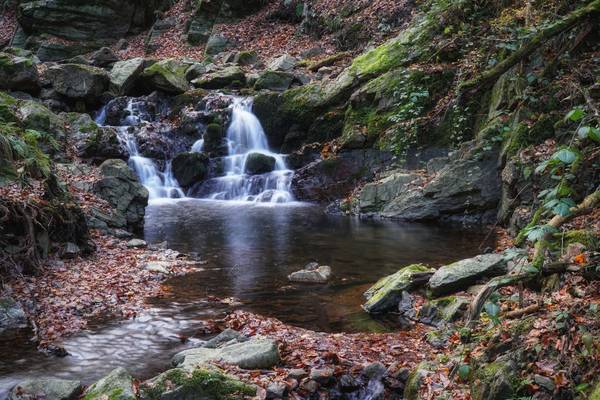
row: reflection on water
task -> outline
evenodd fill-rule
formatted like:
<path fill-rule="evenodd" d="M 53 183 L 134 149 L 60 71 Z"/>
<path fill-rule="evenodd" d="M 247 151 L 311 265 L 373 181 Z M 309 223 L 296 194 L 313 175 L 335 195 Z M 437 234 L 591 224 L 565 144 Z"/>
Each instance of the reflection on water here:
<path fill-rule="evenodd" d="M 376 331 L 389 329 L 389 321 L 374 320 L 361 310 L 362 292 L 378 278 L 394 272 L 402 265 L 418 262 L 436 265 L 477 254 L 483 234 L 475 232 L 460 232 L 438 227 L 331 216 L 326 215 L 317 207 L 296 203 L 273 206 L 269 204 L 191 200 L 164 201 L 154 202 L 147 208 L 146 239 L 151 243 L 167 241 L 171 248 L 185 252 L 193 252 L 207 262 L 203 271 L 172 279 L 169 283 L 171 290 L 167 298 L 151 299 L 151 310 L 136 320 L 101 324 L 65 341 L 64 345 L 71 355 L 62 359 L 48 357 L 36 352 L 27 339 L 31 332 L 24 332 L 16 338 L 0 338 L 0 398 L 16 382 L 27 377 L 42 376 L 82 379 L 88 384 L 117 366 L 124 366 L 138 378 L 147 378 L 167 367 L 172 354 L 191 344 L 181 344 L 180 336 L 190 336 L 203 325 L 201 321 L 225 315 L 225 307 L 204 301 L 207 295 L 239 298 L 243 304 L 241 308 L 276 317 L 286 322 L 311 329 L 327 331 Z M 331 266 L 334 274 L 332 281 L 325 285 L 290 284 L 285 277 L 311 260 Z"/>

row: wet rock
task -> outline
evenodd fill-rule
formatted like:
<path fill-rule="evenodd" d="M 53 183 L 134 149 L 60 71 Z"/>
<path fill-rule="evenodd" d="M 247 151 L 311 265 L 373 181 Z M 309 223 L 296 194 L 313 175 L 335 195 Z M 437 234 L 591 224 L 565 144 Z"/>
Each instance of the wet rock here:
<path fill-rule="evenodd" d="M 131 94 L 132 89 L 134 88 L 137 80 L 144 70 L 145 60 L 142 58 L 135 58 L 127 60 L 115 62 L 109 74 L 110 83 L 109 87 L 110 91 L 119 96 Z"/>
<path fill-rule="evenodd" d="M 459 261 L 439 268 L 432 276 L 428 284 L 431 291 L 434 296 L 439 296 L 463 290 L 481 279 L 505 274 L 507 271 L 507 260 L 503 254 L 486 254 Z"/>
<path fill-rule="evenodd" d="M 333 368 L 313 368 L 310 373 L 309 378 L 314 381 L 322 385 L 326 386 L 332 384 L 335 380 L 334 376 L 334 372 L 335 372 Z"/>
<path fill-rule="evenodd" d="M 78 156 L 84 158 L 102 162 L 108 159 L 127 158 L 127 152 L 119 140 L 115 128 L 109 127 L 101 127 L 96 124 L 88 114 L 68 113 L 60 114 L 69 124 L 69 142 L 74 145 Z"/>
<path fill-rule="evenodd" d="M 252 175 L 257 175 L 271 172 L 275 169 L 276 160 L 274 157 L 261 153 L 256 152 L 248 154 L 244 167 L 245 173 Z"/>
<path fill-rule="evenodd" d="M 207 89 L 220 89 L 235 85 L 243 85 L 246 81 L 246 77 L 244 71 L 237 66 L 229 66 L 214 72 L 208 73 L 192 81 L 192 83 L 195 87 Z"/>
<path fill-rule="evenodd" d="M 31 57 L 22 57 L 7 53 L 0 52 L 0 89 L 11 90 L 17 90 L 29 92 L 35 92 L 39 91 L 39 80 L 37 68 Z"/>
<path fill-rule="evenodd" d="M 81 249 L 76 244 L 71 242 L 67 242 L 64 246 L 60 253 L 62 259 L 72 259 L 80 255 L 81 253 Z"/>
<path fill-rule="evenodd" d="M 229 344 L 245 342 L 250 339 L 239 332 L 231 329 L 227 329 L 222 332 L 213 338 L 207 341 L 202 347 L 212 349 L 221 347 L 226 344 Z"/>
<path fill-rule="evenodd" d="M 204 400 L 217 399 L 240 399 L 255 395 L 257 390 L 255 386 L 247 384 L 238 380 L 237 378 L 227 375 L 215 367 L 204 367 L 189 371 L 179 368 L 172 369 L 164 372 L 156 377 L 145 382 L 140 385 L 140 396 L 141 400 L 153 400 L 158 399 L 169 400 L 200 399 Z"/>
<path fill-rule="evenodd" d="M 387 374 L 387 369 L 383 364 L 379 363 L 371 363 L 364 368 L 361 374 L 370 380 L 373 379 L 380 379 Z"/>
<path fill-rule="evenodd" d="M 268 64 L 267 68 L 272 71 L 282 71 L 286 72 L 292 70 L 296 66 L 297 62 L 296 58 L 293 57 L 287 54 L 285 54 L 273 60 Z"/>
<path fill-rule="evenodd" d="M 190 370 L 202 365 L 215 361 L 236 365 L 245 369 L 266 369 L 271 368 L 280 362 L 280 358 L 277 344 L 274 340 L 263 338 L 254 338 L 246 342 L 229 345 L 218 349 L 202 348 L 189 349 L 176 354 L 173 358 L 173 365 Z"/>
<path fill-rule="evenodd" d="M 332 275 L 331 267 L 327 266 L 320 266 L 316 263 L 310 263 L 302 270 L 294 272 L 288 276 L 288 280 L 292 282 L 307 283 L 324 283 L 328 282 Z"/>
<path fill-rule="evenodd" d="M 288 377 L 299 381 L 305 377 L 308 376 L 308 372 L 306 370 L 302 369 L 293 369 L 288 372 Z"/>
<path fill-rule="evenodd" d="M 288 389 L 287 385 L 282 382 L 274 382 L 269 384 L 266 390 L 266 399 L 269 400 L 282 399 L 286 396 Z"/>
<path fill-rule="evenodd" d="M 112 49 L 107 47 L 104 47 L 91 54 L 90 58 L 90 63 L 95 66 L 100 67 L 107 67 L 116 62 L 119 61 L 119 57 L 116 55 Z"/>
<path fill-rule="evenodd" d="M 50 80 L 55 90 L 60 94 L 70 99 L 78 100 L 79 99 L 93 104 L 98 103 L 100 97 L 108 87 L 109 81 L 108 73 L 102 69 L 96 67 L 77 64 L 60 64 L 48 68 L 45 74 L 45 78 Z"/>
<path fill-rule="evenodd" d="M 38 379 L 31 379 L 21 382 L 14 387 L 9 394 L 7 400 L 32 400 L 36 399 L 53 400 L 73 400 L 77 399 L 82 390 L 81 382 L 77 381 L 66 380 L 50 378 L 42 378 Z"/>
<path fill-rule="evenodd" d="M 368 301 L 362 306 L 364 310 L 370 313 L 379 313 L 394 309 L 396 308 L 401 298 L 404 291 L 409 291 L 425 284 L 433 274 L 434 270 L 421 264 L 415 264 L 404 267 L 394 274 L 381 279 L 365 292 L 364 296 Z"/>
<path fill-rule="evenodd" d="M 0 333 L 5 330 L 22 328 L 27 326 L 27 317 L 23 309 L 13 298 L 9 297 L 0 297 Z"/>
<path fill-rule="evenodd" d="M 379 211 L 383 206 L 395 198 L 406 190 L 408 184 L 418 179 L 418 175 L 399 172 L 398 173 L 394 173 L 378 181 L 366 184 L 361 191 L 359 197 L 359 203 L 360 211 L 364 213 L 367 212 Z"/>
<path fill-rule="evenodd" d="M 191 88 L 186 78 L 186 72 L 189 66 L 189 65 L 175 59 L 166 59 L 157 62 L 147 68 L 142 72 L 141 77 L 144 81 L 146 86 L 151 90 L 158 90 L 172 94 L 180 94 L 185 92 Z"/>
<path fill-rule="evenodd" d="M 359 381 L 351 375 L 347 374 L 345 374 L 340 377 L 339 382 L 339 386 L 342 392 L 344 392 L 348 393 L 353 392 L 359 389 L 361 385 L 361 382 Z"/>
<path fill-rule="evenodd" d="M 261 90 L 263 89 L 277 91 L 283 91 L 288 89 L 291 85 L 294 80 L 294 75 L 290 73 L 277 71 L 271 71 L 267 70 L 260 75 L 254 85 L 255 90 Z"/>
<path fill-rule="evenodd" d="M 102 400 L 106 399 L 115 400 L 133 400 L 136 398 L 135 393 L 136 392 L 132 376 L 123 368 L 117 368 L 111 372 L 105 377 L 90 386 L 84 393 L 84 398 L 87 400 Z"/>
<path fill-rule="evenodd" d="M 130 248 L 143 248 L 147 247 L 147 243 L 143 240 L 139 239 L 132 239 L 127 243 L 127 247 Z"/>
<path fill-rule="evenodd" d="M 187 152 L 185 153 L 180 153 L 172 160 L 172 170 L 174 176 L 182 187 L 188 187 L 195 183 L 203 180 L 206 177 L 209 161 L 207 154 L 194 152 L 192 153 Z"/>

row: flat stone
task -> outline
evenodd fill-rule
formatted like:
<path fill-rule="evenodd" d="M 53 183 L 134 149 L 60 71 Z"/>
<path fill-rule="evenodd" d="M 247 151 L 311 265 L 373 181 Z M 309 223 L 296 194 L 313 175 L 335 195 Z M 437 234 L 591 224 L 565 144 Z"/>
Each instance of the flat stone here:
<path fill-rule="evenodd" d="M 534 376 L 534 382 L 549 392 L 554 392 L 555 386 L 554 381 L 550 378 L 537 374 L 535 375 Z"/>
<path fill-rule="evenodd" d="M 288 390 L 288 388 L 286 384 L 282 382 L 273 382 L 268 385 L 266 392 L 266 399 L 268 400 L 283 399 L 286 394 Z"/>
<path fill-rule="evenodd" d="M 82 389 L 81 382 L 77 381 L 49 378 L 42 378 L 38 379 L 29 379 L 19 383 L 12 389 L 6 400 L 29 400 L 33 399 L 56 400 L 72 400 L 77 399 Z"/>
<path fill-rule="evenodd" d="M 287 277 L 291 282 L 308 283 L 325 283 L 331 278 L 332 274 L 331 267 L 327 266 L 320 266 L 316 269 L 310 270 L 306 269 L 294 272 Z"/>
<path fill-rule="evenodd" d="M 229 343 L 233 341 L 238 342 L 245 342 L 250 339 L 239 332 L 231 329 L 227 329 L 222 332 L 213 338 L 207 341 L 202 347 L 207 348 L 218 348 L 224 345 L 225 343 Z"/>
<path fill-rule="evenodd" d="M 171 268 L 172 264 L 169 262 L 153 261 L 145 264 L 144 269 L 148 271 L 157 273 L 168 274 L 171 272 Z"/>
<path fill-rule="evenodd" d="M 285 54 L 275 59 L 269 63 L 267 68 L 272 71 L 284 71 L 284 72 L 292 70 L 296 66 L 297 62 L 296 58 L 293 57 L 287 54 Z"/>
<path fill-rule="evenodd" d="M 142 248 L 147 246 L 147 244 L 144 240 L 138 239 L 132 239 L 127 243 L 127 247 L 130 248 Z"/>
<path fill-rule="evenodd" d="M 315 381 L 322 385 L 328 385 L 334 381 L 334 368 L 313 368 L 310 373 L 310 379 Z"/>

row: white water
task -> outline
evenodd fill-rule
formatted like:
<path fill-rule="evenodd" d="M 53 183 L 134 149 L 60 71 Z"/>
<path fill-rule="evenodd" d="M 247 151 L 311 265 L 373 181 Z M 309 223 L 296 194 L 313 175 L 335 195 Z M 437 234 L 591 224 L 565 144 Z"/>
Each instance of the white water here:
<path fill-rule="evenodd" d="M 212 179 L 209 183 L 213 193 L 208 197 L 212 199 L 258 202 L 283 203 L 294 200 L 290 189 L 293 175 L 293 171 L 287 168 L 284 158 L 279 154 L 270 151 L 265 133 L 258 119 L 252 112 L 252 99 L 236 98 L 232 106 L 232 120 L 227 132 L 228 156 L 223 158 L 223 168 L 225 172 L 225 176 Z M 250 153 L 260 153 L 275 159 L 275 169 L 271 172 L 259 175 L 246 175 L 246 164 Z"/>
<path fill-rule="evenodd" d="M 146 122 L 143 118 L 142 111 L 132 98 L 130 99 L 127 106 L 128 116 L 121 122 L 123 126 L 116 127 L 119 141 L 126 149 L 130 157 L 129 164 L 135 171 L 141 183 L 145 186 L 149 193 L 149 200 L 172 198 L 184 198 L 185 194 L 172 174 L 171 161 L 166 161 L 164 171 L 160 171 L 156 164 L 150 159 L 140 155 L 135 137 L 130 132 L 130 127 L 134 127 Z M 100 125 L 104 124 L 106 113 L 104 107 L 95 121 Z"/>

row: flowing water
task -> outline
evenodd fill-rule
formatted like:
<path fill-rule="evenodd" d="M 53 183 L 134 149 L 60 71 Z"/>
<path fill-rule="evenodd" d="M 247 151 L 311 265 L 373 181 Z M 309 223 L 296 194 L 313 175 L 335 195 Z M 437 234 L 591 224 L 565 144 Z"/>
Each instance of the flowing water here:
<path fill-rule="evenodd" d="M 316 330 L 334 332 L 383 331 L 396 326 L 393 319 L 377 320 L 360 309 L 363 291 L 378 278 L 394 272 L 402 265 L 419 262 L 437 265 L 480 253 L 480 244 L 484 235 L 476 232 L 459 232 L 439 227 L 330 216 L 317 207 L 295 202 L 281 204 L 199 200 L 155 201 L 148 207 L 145 237 L 150 243 L 167 241 L 171 248 L 186 252 L 195 252 L 205 261 L 204 270 L 170 280 L 171 294 L 165 298 L 150 300 L 148 311 L 135 320 L 92 324 L 90 330 L 65 340 L 64 345 L 71 355 L 65 358 L 42 356 L 27 340 L 31 333 L 26 331 L 16 338 L 0 338 L 0 395 L 21 378 L 51 375 L 57 377 L 82 379 L 88 384 L 119 365 L 125 367 L 139 378 L 148 378 L 169 367 L 170 356 L 194 343 L 181 344 L 180 336 L 191 336 L 201 327 L 204 320 L 223 317 L 231 307 L 207 301 L 207 296 L 234 297 L 241 301 L 239 308 L 278 318 L 288 323 Z M 330 265 L 335 276 L 327 285 L 302 285 L 289 283 L 286 276 L 312 260 Z"/>

